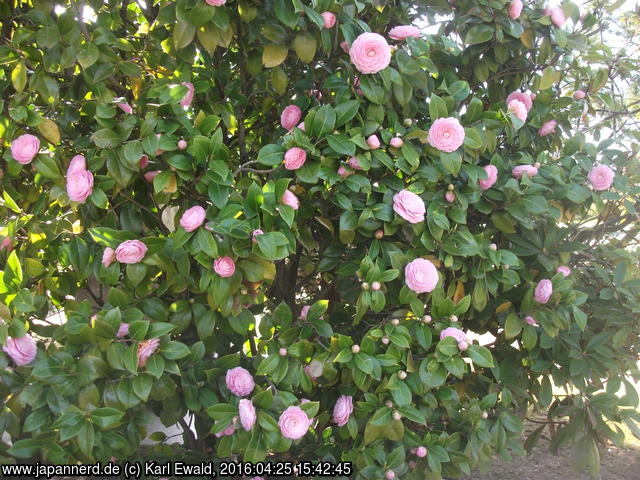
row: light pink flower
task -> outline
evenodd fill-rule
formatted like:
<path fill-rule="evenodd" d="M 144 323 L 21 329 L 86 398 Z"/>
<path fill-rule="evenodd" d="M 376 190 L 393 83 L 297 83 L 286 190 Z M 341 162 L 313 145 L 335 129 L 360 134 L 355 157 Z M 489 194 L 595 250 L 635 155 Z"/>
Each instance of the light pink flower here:
<path fill-rule="evenodd" d="M 76 169 L 67 174 L 67 192 L 70 200 L 80 203 L 84 203 L 91 194 L 93 189 L 94 179 L 91 171 Z"/>
<path fill-rule="evenodd" d="M 554 133 L 557 125 L 557 121 L 555 120 L 549 120 L 542 125 L 538 132 L 539 136 L 546 136 L 550 134 Z"/>
<path fill-rule="evenodd" d="M 438 283 L 439 279 L 437 270 L 433 263 L 428 260 L 421 258 L 417 258 L 406 265 L 405 270 L 405 282 L 409 289 L 417 293 L 421 293 L 430 292 L 434 290 Z"/>
<path fill-rule="evenodd" d="M 278 423 L 281 432 L 284 437 L 295 440 L 303 437 L 307 432 L 312 422 L 307 415 L 305 411 L 298 406 L 289 406 L 280 416 Z"/>
<path fill-rule="evenodd" d="M 103 253 L 101 262 L 104 267 L 109 267 L 116 259 L 116 255 L 115 250 L 109 247 L 105 247 Z"/>
<path fill-rule="evenodd" d="M 389 31 L 389 37 L 395 40 L 404 40 L 410 37 L 414 38 L 418 38 L 421 36 L 421 32 L 419 28 L 415 26 L 409 25 L 403 26 L 397 26 L 393 28 Z"/>
<path fill-rule="evenodd" d="M 289 105 L 284 108 L 281 114 L 281 124 L 286 130 L 290 130 L 296 126 L 300 121 L 302 114 L 301 109 L 296 105 Z"/>
<path fill-rule="evenodd" d="M 415 224 L 424 221 L 426 209 L 424 202 L 417 194 L 407 190 L 402 190 L 393 196 L 393 208 L 396 213 L 408 222 Z"/>
<path fill-rule="evenodd" d="M 142 340 L 138 345 L 137 358 L 138 356 L 138 364 L 140 367 L 144 367 L 148 359 L 158 348 L 160 344 L 160 338 L 151 338 L 153 339 Z"/>
<path fill-rule="evenodd" d="M 522 102 L 525 106 L 528 112 L 532 108 L 533 102 L 533 96 L 523 92 L 518 91 L 514 91 L 507 97 L 506 101 L 507 105 L 513 100 L 518 100 Z"/>
<path fill-rule="evenodd" d="M 228 256 L 223 256 L 225 257 L 220 257 L 215 260 L 213 266 L 214 271 L 220 276 L 224 278 L 230 277 L 234 274 L 235 270 L 235 263 L 232 258 Z"/>
<path fill-rule="evenodd" d="M 441 331 L 440 336 L 441 340 L 447 337 L 452 337 L 458 342 L 466 342 L 467 340 L 465 333 L 461 330 L 457 328 L 453 327 L 449 327 Z"/>
<path fill-rule="evenodd" d="M 147 182 L 152 183 L 154 179 L 160 172 L 159 170 L 153 170 L 155 171 L 151 171 L 144 173 L 144 177 Z"/>
<path fill-rule="evenodd" d="M 128 114 L 132 114 L 133 112 L 133 110 L 131 106 L 126 102 L 123 102 L 115 104 L 121 109 L 121 110 Z"/>
<path fill-rule="evenodd" d="M 283 194 L 280 200 L 283 205 L 286 205 L 290 207 L 295 210 L 298 210 L 299 206 L 299 200 L 296 195 L 291 192 L 291 191 L 287 189 Z"/>
<path fill-rule="evenodd" d="M 7 236 L 3 238 L 2 242 L 0 242 L 0 250 L 6 249 L 8 252 L 9 250 L 10 252 L 12 243 L 11 242 L 11 238 L 8 236 Z"/>
<path fill-rule="evenodd" d="M 374 74 L 384 69 L 389 65 L 391 58 L 391 50 L 389 45 L 381 34 L 366 32 L 359 35 L 354 41 L 350 48 L 349 53 L 351 61 L 359 72 L 363 74 Z"/>
<path fill-rule="evenodd" d="M 321 15 L 324 21 L 324 28 L 326 29 L 330 29 L 335 25 L 336 21 L 336 15 L 331 12 L 326 11 L 321 14 Z"/>
<path fill-rule="evenodd" d="M 188 143 L 184 139 L 180 139 L 177 143 L 177 148 L 180 150 L 184 150 L 188 147 Z"/>
<path fill-rule="evenodd" d="M 352 156 L 347 162 L 350 167 L 356 170 L 362 170 L 362 168 L 357 157 L 356 156 Z"/>
<path fill-rule="evenodd" d="M 180 220 L 180 224 L 187 232 L 191 232 L 195 230 L 201 226 L 205 220 L 206 212 L 204 208 L 200 206 L 194 206 L 185 211 L 182 216 Z"/>
<path fill-rule="evenodd" d="M 376 135 L 372 135 L 368 137 L 366 141 L 368 146 L 372 150 L 378 149 L 380 146 L 380 141 Z"/>
<path fill-rule="evenodd" d="M 513 20 L 516 20 L 521 14 L 521 12 L 523 8 L 523 4 L 522 0 L 512 0 L 508 8 L 508 13 L 509 17 Z"/>
<path fill-rule="evenodd" d="M 420 446 L 416 448 L 416 456 L 420 458 L 424 458 L 427 454 L 427 448 L 424 446 Z"/>
<path fill-rule="evenodd" d="M 37 351 L 36 343 L 30 335 L 27 334 L 22 337 L 17 338 L 7 337 L 6 343 L 3 347 L 3 351 L 9 355 L 16 365 L 21 366 L 27 365 L 35 359 Z"/>
<path fill-rule="evenodd" d="M 298 124 L 297 127 L 298 128 L 303 131 L 305 131 L 305 126 L 304 122 L 302 122 Z"/>
<path fill-rule="evenodd" d="M 239 412 L 240 422 L 243 428 L 247 431 L 251 430 L 255 424 L 257 417 L 256 411 L 253 405 L 251 400 L 245 399 L 241 399 L 238 406 L 239 408 Z"/>
<path fill-rule="evenodd" d="M 250 372 L 242 367 L 238 366 L 227 371 L 225 380 L 228 388 L 234 395 L 241 397 L 248 396 L 253 390 L 256 385 Z"/>
<path fill-rule="evenodd" d="M 429 143 L 438 150 L 446 152 L 452 152 L 458 149 L 463 144 L 465 136 L 465 131 L 458 119 L 451 117 L 439 118 L 434 121 L 429 130 L 428 137 Z"/>
<path fill-rule="evenodd" d="M 144 154 L 140 159 L 139 162 L 139 166 L 140 170 L 142 170 L 148 166 L 149 162 L 148 155 Z"/>
<path fill-rule="evenodd" d="M 258 240 L 257 239 L 258 236 L 264 234 L 263 230 L 259 229 L 255 229 L 252 233 L 252 241 L 253 243 L 257 243 Z"/>
<path fill-rule="evenodd" d="M 456 197 L 454 192 L 452 191 L 447 191 L 445 194 L 445 199 L 448 203 L 452 203 L 454 202 Z"/>
<path fill-rule="evenodd" d="M 577 100 L 581 100 L 585 98 L 586 94 L 583 90 L 576 90 L 573 94 L 573 98 Z"/>
<path fill-rule="evenodd" d="M 479 179 L 478 182 L 482 190 L 486 190 L 490 188 L 494 185 L 497 180 L 498 172 L 497 168 L 493 165 L 487 165 L 483 167 L 483 168 L 487 174 L 488 179 Z"/>
<path fill-rule="evenodd" d="M 349 53 L 350 48 L 350 44 L 348 42 L 344 41 L 340 43 L 340 46 L 345 53 Z"/>
<path fill-rule="evenodd" d="M 553 23 L 558 27 L 562 27 L 566 22 L 566 18 L 563 10 L 559 7 L 553 7 L 544 12 L 549 15 Z"/>
<path fill-rule="evenodd" d="M 399 137 L 395 137 L 390 140 L 390 145 L 395 148 L 400 148 L 404 145 L 404 141 Z"/>
<path fill-rule="evenodd" d="M 312 360 L 309 364 L 304 367 L 304 372 L 312 379 L 310 380 L 315 380 L 320 377 L 323 373 L 323 363 L 317 360 Z M 305 316 L 306 318 L 306 313 Z"/>
<path fill-rule="evenodd" d="M 123 242 L 117 247 L 115 252 L 117 261 L 121 263 L 132 264 L 139 263 L 144 257 L 148 249 L 144 243 L 138 240 L 128 240 Z"/>
<path fill-rule="evenodd" d="M 509 102 L 508 107 L 508 111 L 512 113 L 519 119 L 523 122 L 525 122 L 527 118 L 527 110 L 525 105 L 519 100 L 514 99 Z"/>
<path fill-rule="evenodd" d="M 234 434 L 235 428 L 234 424 L 232 422 L 229 426 L 220 432 L 213 434 L 218 438 L 220 438 L 224 436 L 229 436 Z M 218 423 L 217 421 L 214 423 Z"/>
<path fill-rule="evenodd" d="M 346 425 L 353 410 L 353 400 L 352 396 L 342 395 L 337 399 L 333 412 L 333 419 L 339 428 Z"/>
<path fill-rule="evenodd" d="M 459 350 L 463 351 L 467 350 L 468 346 L 468 342 L 466 341 L 460 341 L 462 342 L 458 342 L 458 346 Z"/>
<path fill-rule="evenodd" d="M 86 158 L 82 155 L 75 155 L 71 160 L 68 167 L 67 172 L 67 176 L 77 172 L 81 172 L 86 170 Z"/>
<path fill-rule="evenodd" d="M 302 167 L 306 160 L 306 152 L 302 149 L 298 147 L 294 147 L 287 150 L 284 156 L 284 165 L 286 169 L 291 170 L 296 170 Z"/>
<path fill-rule="evenodd" d="M 606 190 L 610 188 L 613 182 L 615 174 L 611 168 L 606 165 L 598 165 L 592 169 L 588 175 L 588 179 L 592 186 L 593 190 L 599 191 Z"/>
<path fill-rule="evenodd" d="M 527 324 L 535 327 L 539 326 L 534 317 L 530 316 L 526 316 L 525 319 L 524 319 Z"/>
<path fill-rule="evenodd" d="M 306 305 L 302 307 L 300 314 L 300 319 L 305 320 L 307 319 L 307 315 L 310 309 L 310 305 Z"/>
<path fill-rule="evenodd" d="M 181 84 L 187 88 L 187 92 L 180 102 L 180 105 L 184 107 L 189 107 L 193 101 L 195 90 L 194 85 L 190 82 L 184 82 Z M 210 5 L 214 5 L 209 2 L 213 0 L 206 0 Z M 223 0 L 220 5 L 224 3 Z"/>
<path fill-rule="evenodd" d="M 29 164 L 38 153 L 40 148 L 40 141 L 36 136 L 29 134 L 23 134 L 12 141 L 10 149 L 11 149 L 11 154 L 14 160 L 21 164 Z"/>
<path fill-rule="evenodd" d="M 556 273 L 561 273 L 564 277 L 568 277 L 571 274 L 572 270 L 567 266 L 558 266 L 556 270 Z"/>
<path fill-rule="evenodd" d="M 118 330 L 116 334 L 116 337 L 120 338 L 125 336 L 128 335 L 129 331 L 130 324 L 128 323 L 122 322 L 120 325 Z"/>
<path fill-rule="evenodd" d="M 538 174 L 538 170 L 535 166 L 529 165 L 520 165 L 515 167 L 512 171 L 513 177 L 520 179 L 526 173 L 530 178 Z"/>
<path fill-rule="evenodd" d="M 544 279 L 540 280 L 535 288 L 534 294 L 534 298 L 536 302 L 544 304 L 548 302 L 553 292 L 553 285 L 551 281 L 552 280 Z"/>
<path fill-rule="evenodd" d="M 354 172 L 351 171 L 346 169 L 345 167 L 341 165 L 338 169 L 337 172 L 337 174 L 344 178 L 348 177 L 348 176 L 353 174 Z"/>

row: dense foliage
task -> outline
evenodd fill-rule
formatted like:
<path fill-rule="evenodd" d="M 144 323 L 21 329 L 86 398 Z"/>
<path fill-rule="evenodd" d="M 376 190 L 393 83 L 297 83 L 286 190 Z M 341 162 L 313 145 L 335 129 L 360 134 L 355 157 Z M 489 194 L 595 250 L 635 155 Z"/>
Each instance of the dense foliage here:
<path fill-rule="evenodd" d="M 598 450 L 609 441 L 622 442 L 621 424 L 638 433 L 638 399 L 627 372 L 637 376 L 640 288 L 637 251 L 639 178 L 637 132 L 628 135 L 623 122 L 637 113 L 619 90 L 621 78 L 632 84 L 638 61 L 605 45 L 601 37 L 617 6 L 595 5 L 583 13 L 570 1 L 548 11 L 542 3 L 491 1 L 278 0 L 9 0 L 0 3 L 0 136 L 3 140 L 0 275 L 0 424 L 11 440 L 0 444 L 2 462 L 38 457 L 54 463 L 130 458 L 147 435 L 164 440 L 146 428 L 155 413 L 165 425 L 182 424 L 188 449 L 218 458 L 352 461 L 359 479 L 459 477 L 491 462 L 492 455 L 524 454 L 548 427 L 553 448 L 572 444 L 579 467 L 598 472 Z M 522 445 L 523 418 L 534 407 L 548 418 Z M 437 34 L 392 27 L 436 24 Z"/>

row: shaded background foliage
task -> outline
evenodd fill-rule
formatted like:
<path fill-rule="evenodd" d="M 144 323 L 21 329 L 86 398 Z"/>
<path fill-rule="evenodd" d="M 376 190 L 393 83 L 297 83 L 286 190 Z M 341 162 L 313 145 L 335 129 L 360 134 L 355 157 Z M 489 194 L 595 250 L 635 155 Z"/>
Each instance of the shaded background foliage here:
<path fill-rule="evenodd" d="M 530 449 L 547 427 L 553 436 L 552 447 L 573 444 L 578 463 L 596 473 L 601 445 L 622 442 L 621 422 L 638 434 L 637 396 L 629 381 L 637 376 L 638 295 L 638 202 L 637 57 L 632 49 L 607 47 L 617 5 L 594 1 L 581 11 L 570 1 L 561 5 L 569 20 L 564 28 L 553 26 L 541 3 L 527 4 L 520 19 L 510 20 L 504 1 L 410 2 L 300 0 L 240 1 L 214 7 L 197 0 L 147 2 L 123 0 L 11 1 L 0 4 L 0 89 L 3 101 L 0 129 L 4 151 L 0 233 L 11 240 L 0 254 L 4 267 L 0 283 L 0 339 L 30 332 L 38 341 L 38 358 L 30 366 L 14 368 L 3 353 L 0 422 L 13 442 L 0 444 L 3 461 L 39 456 L 54 463 L 128 457 L 136 451 L 154 412 L 167 425 L 182 423 L 190 450 L 255 461 L 266 458 L 353 460 L 360 478 L 380 478 L 388 469 L 405 478 L 458 477 L 500 455 L 523 454 L 521 417 L 532 407 L 548 413 L 548 420 L 523 445 Z M 386 35 L 391 27 L 413 21 L 440 25 L 438 33 L 398 43 L 390 67 L 375 75 L 359 75 L 340 46 L 368 29 Z M 257 428 L 216 439 L 237 413 L 237 399 L 223 386 L 226 370 L 241 364 L 254 374 L 258 385 L 252 397 L 259 412 Z M 464 148 L 447 155 L 427 145 L 427 130 L 436 117 L 459 117 L 466 133 Z M 93 193 L 85 204 L 69 204 L 63 174 L 75 154 L 84 154 L 95 179 Z M 441 274 L 435 292 L 419 296 L 404 287 L 403 265 L 417 257 L 430 258 Z M 293 443 L 280 435 L 276 423 L 279 413 L 306 397 L 305 410 L 318 421 L 303 440 Z M 427 204 L 427 221 L 411 226 L 392 213 L 392 195 L 410 186 Z M 129 239 L 142 239 L 150 250 L 141 264 L 101 266 L 102 251 Z M 39 136 L 44 148 L 31 165 L 21 166 L 10 158 L 9 143 L 25 131 Z M 439 331 L 453 324 L 496 340 L 461 353 L 449 339 L 438 341 Z M 508 115 L 504 100 L 515 89 L 537 94 L 524 126 Z M 610 191 L 592 192 L 585 177 L 597 163 L 610 165 L 617 175 Z M 187 208 L 197 204 L 207 207 L 207 228 L 188 234 L 176 222 Z M 329 417 L 339 394 L 354 395 L 355 413 L 345 427 L 337 428 Z M 302 108 L 305 130 L 284 131 L 279 122 L 280 111 L 291 102 Z M 303 147 L 309 155 L 304 167 L 292 173 L 279 166 L 286 148 Z M 532 301 L 532 289 L 540 278 L 552 278 L 555 296 L 544 308 Z M 161 347 L 144 368 L 137 366 L 137 342 L 160 337 Z M 225 254 L 236 260 L 237 274 L 225 280 L 212 272 L 213 259 Z M 477 183 L 486 164 L 496 165 L 500 177 L 493 188 L 482 193 Z M 510 175 L 514 165 L 541 163 L 538 176 L 516 180 Z M 365 169 L 343 179 L 336 170 L 353 154 Z M 625 38 L 637 38 L 637 14 L 619 23 Z M 302 200 L 297 212 L 278 201 L 287 187 Z M 323 364 L 323 375 L 314 382 L 302 369 L 313 359 Z M 558 121 L 557 133 L 540 138 L 538 128 L 550 118 Z M 188 91 L 182 82 L 193 82 L 196 96 L 188 109 L 179 103 Z M 337 13 L 337 27 L 323 29 L 323 11 Z M 384 147 L 371 151 L 364 138 L 377 133 Z M 132 325 L 125 341 L 114 338 L 121 321 Z M 427 445 L 428 457 L 419 460 L 410 450 Z M 400 150 L 387 147 L 396 134 L 405 140 Z M 574 270 L 567 279 L 554 271 L 565 264 Z M 50 320 L 54 311 L 65 312 L 62 326 Z M 588 93 L 582 102 L 570 97 L 577 88 Z M 253 244 L 250 233 L 258 227 L 266 233 Z M 124 100 L 134 108 L 129 115 L 115 105 Z M 198 435 L 191 435 L 184 418 L 188 413 Z M 383 284 L 380 291 L 363 289 L 374 280 Z M 151 162 L 142 172 L 138 161 L 145 154 Z M 298 318 L 303 305 L 312 305 L 305 320 Z M 448 187 L 456 193 L 453 204 L 444 199 Z M 522 321 L 530 313 L 541 327 Z M 181 138 L 189 144 L 184 152 L 176 147 Z M 151 183 L 142 174 L 159 170 Z"/>

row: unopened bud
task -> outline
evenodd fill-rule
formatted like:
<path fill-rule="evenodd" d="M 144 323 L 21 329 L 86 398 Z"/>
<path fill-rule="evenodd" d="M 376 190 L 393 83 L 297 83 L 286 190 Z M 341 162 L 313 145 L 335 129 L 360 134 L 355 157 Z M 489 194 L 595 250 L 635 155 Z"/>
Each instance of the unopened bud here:
<path fill-rule="evenodd" d="M 397 373 L 399 379 L 403 380 L 406 379 L 407 375 L 408 374 L 404 371 L 402 370 Z"/>
<path fill-rule="evenodd" d="M 377 229 L 374 235 L 376 239 L 382 239 L 384 235 L 384 234 L 383 230 L 379 229 L 378 231 Z"/>
<path fill-rule="evenodd" d="M 388 345 L 390 341 L 388 337 L 382 337 L 382 339 L 381 340 L 384 345 Z"/>
<path fill-rule="evenodd" d="M 488 413 L 485 411 L 482 412 L 482 417 L 483 419 L 487 419 L 488 417 Z"/>
<path fill-rule="evenodd" d="M 387 472 L 386 470 L 385 476 L 387 480 L 393 480 L 395 478 L 395 474 L 392 470 L 388 470 Z"/>
<path fill-rule="evenodd" d="M 387 400 L 385 403 L 385 405 L 389 408 L 393 408 L 393 402 L 391 400 Z"/>
<path fill-rule="evenodd" d="M 449 191 L 453 191 L 455 188 L 453 184 L 449 184 L 447 188 Z"/>
<path fill-rule="evenodd" d="M 497 249 L 497 245 L 494 243 L 493 243 L 489 245 L 489 249 L 492 251 L 496 251 Z"/>
<path fill-rule="evenodd" d="M 362 289 L 365 290 L 369 290 L 370 286 L 367 282 L 363 282 L 361 286 Z"/>
<path fill-rule="evenodd" d="M 468 345 L 466 341 L 462 341 L 458 343 L 458 346 L 459 350 L 464 351 L 468 348 Z"/>
<path fill-rule="evenodd" d="M 403 121 L 403 125 L 407 127 L 411 126 L 413 124 L 413 120 L 409 118 L 405 118 Z"/>
<path fill-rule="evenodd" d="M 279 349 L 279 355 L 283 357 L 287 355 L 287 349 L 283 347 Z"/>
<path fill-rule="evenodd" d="M 541 167 L 541 163 L 539 162 L 535 162 L 534 165 L 535 168 L 539 169 Z"/>
<path fill-rule="evenodd" d="M 454 323 L 458 322 L 458 317 L 455 315 L 451 315 L 450 320 L 450 321 Z"/>
<path fill-rule="evenodd" d="M 418 456 L 420 458 L 424 458 L 427 454 L 427 448 L 424 446 L 419 446 L 416 450 L 416 456 Z"/>
<path fill-rule="evenodd" d="M 178 149 L 180 150 L 184 150 L 186 149 L 188 145 L 186 141 L 184 139 L 180 139 L 177 144 Z"/>
<path fill-rule="evenodd" d="M 426 324 L 427 324 L 431 323 L 432 319 L 433 318 L 429 315 L 424 315 L 422 318 L 422 322 Z"/>
<path fill-rule="evenodd" d="M 377 291 L 380 290 L 381 286 L 380 282 L 376 281 L 375 281 L 371 283 L 371 288 L 373 291 Z"/>
<path fill-rule="evenodd" d="M 401 420 L 402 416 L 400 412 L 396 410 L 392 414 L 392 418 L 397 421 Z"/>
<path fill-rule="evenodd" d="M 360 346 L 356 344 L 351 347 L 352 354 L 356 354 L 360 352 Z"/>

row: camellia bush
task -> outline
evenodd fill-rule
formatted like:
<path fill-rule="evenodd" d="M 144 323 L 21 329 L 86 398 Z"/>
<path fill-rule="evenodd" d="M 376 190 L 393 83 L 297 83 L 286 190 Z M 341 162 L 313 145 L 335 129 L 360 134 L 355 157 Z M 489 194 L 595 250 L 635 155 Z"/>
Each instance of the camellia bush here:
<path fill-rule="evenodd" d="M 0 413 L 2 462 L 88 463 L 136 457 L 146 437 L 162 444 L 145 453 L 172 459 L 164 434 L 149 428 L 154 418 L 183 427 L 185 447 L 193 458 L 246 461 L 329 462 L 321 470 L 334 476 L 373 479 L 457 478 L 532 448 L 542 434 L 551 436 L 551 447 L 571 446 L 578 466 L 597 474 L 601 447 L 623 442 L 622 424 L 637 434 L 638 335 L 640 322 L 638 137 L 624 130 L 626 107 L 616 88 L 637 69 L 637 61 L 602 44 L 603 23 L 617 7 L 599 4 L 581 12 L 569 1 L 557 6 L 522 1 L 248 0 L 9 0 L 0 3 L 0 136 L 2 140 L 0 220 Z M 523 417 L 534 414 L 539 428 L 523 438 Z"/>

